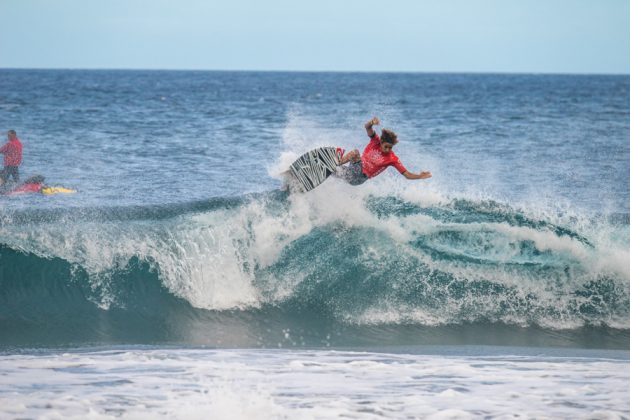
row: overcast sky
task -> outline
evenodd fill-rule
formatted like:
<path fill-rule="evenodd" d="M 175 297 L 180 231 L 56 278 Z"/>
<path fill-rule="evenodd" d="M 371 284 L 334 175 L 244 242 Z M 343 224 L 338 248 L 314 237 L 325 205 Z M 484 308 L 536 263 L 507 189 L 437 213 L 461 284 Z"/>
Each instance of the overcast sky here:
<path fill-rule="evenodd" d="M 269 0 L 0 0 L 0 17 L 3 23 L 0 38 L 0 68 L 202 69 L 221 70 L 282 70 L 460 72 L 598 73 L 630 74 L 630 0 L 319 0 L 315 1 Z"/>

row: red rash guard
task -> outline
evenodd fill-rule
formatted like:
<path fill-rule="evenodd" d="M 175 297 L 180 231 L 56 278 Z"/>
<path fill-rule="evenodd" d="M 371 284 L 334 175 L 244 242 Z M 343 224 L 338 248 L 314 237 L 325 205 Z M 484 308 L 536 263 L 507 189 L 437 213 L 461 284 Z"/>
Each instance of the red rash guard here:
<path fill-rule="evenodd" d="M 22 193 L 35 193 L 40 192 L 42 188 L 42 184 L 40 183 L 31 183 L 29 184 L 23 184 L 9 192 L 8 195 L 14 195 Z"/>
<path fill-rule="evenodd" d="M 4 154 L 4 166 L 19 166 L 22 161 L 22 145 L 19 139 L 15 138 L 4 145 L 0 148 L 0 153 Z"/>
<path fill-rule="evenodd" d="M 369 178 L 372 178 L 378 175 L 389 166 L 394 166 L 401 174 L 407 171 L 394 152 L 384 153 L 381 151 L 380 144 L 380 137 L 376 134 L 371 139 L 369 143 L 364 150 L 362 156 L 361 155 L 363 173 Z"/>

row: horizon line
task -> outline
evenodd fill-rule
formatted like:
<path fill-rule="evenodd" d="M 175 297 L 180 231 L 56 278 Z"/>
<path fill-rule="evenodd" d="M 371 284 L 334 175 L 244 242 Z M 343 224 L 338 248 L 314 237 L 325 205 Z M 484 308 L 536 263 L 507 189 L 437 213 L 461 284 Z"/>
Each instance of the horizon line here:
<path fill-rule="evenodd" d="M 286 69 L 206 69 L 184 68 L 135 68 L 115 67 L 111 68 L 103 67 L 102 68 L 96 67 L 0 67 L 0 71 L 5 70 L 48 70 L 57 71 L 61 70 L 72 71 L 130 71 L 199 72 L 231 72 L 254 73 L 312 73 L 375 74 L 421 74 L 486 75 L 539 75 L 578 76 L 630 76 L 630 73 L 598 72 L 556 72 L 534 71 L 466 71 L 400 70 L 316 70 L 294 69 L 290 70 Z"/>

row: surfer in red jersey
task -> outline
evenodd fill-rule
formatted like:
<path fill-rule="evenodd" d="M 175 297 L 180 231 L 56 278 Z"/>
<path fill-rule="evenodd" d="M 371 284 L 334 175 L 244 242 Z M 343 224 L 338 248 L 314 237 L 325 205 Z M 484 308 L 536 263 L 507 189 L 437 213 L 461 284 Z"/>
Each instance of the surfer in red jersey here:
<path fill-rule="evenodd" d="M 19 173 L 18 168 L 22 161 L 22 144 L 17 137 L 15 130 L 9 130 L 7 134 L 8 142 L 1 147 L 0 148 L 0 154 L 4 154 L 4 167 L 0 172 L 0 185 L 5 184 L 12 175 L 14 182 L 19 182 Z"/>
<path fill-rule="evenodd" d="M 362 154 L 356 149 L 344 154 L 343 149 L 338 149 L 338 153 L 342 156 L 339 165 L 343 165 L 349 162 L 349 165 L 341 168 L 340 177 L 352 185 L 359 185 L 383 172 L 389 166 L 393 166 L 404 176 L 408 179 L 426 179 L 432 176 L 431 172 L 426 171 L 416 174 L 407 170 L 393 151 L 393 146 L 398 143 L 397 135 L 393 131 L 386 129 L 381 129 L 381 137 L 376 133 L 372 126 L 379 125 L 380 121 L 376 116 L 365 124 L 366 131 L 370 139 Z"/>

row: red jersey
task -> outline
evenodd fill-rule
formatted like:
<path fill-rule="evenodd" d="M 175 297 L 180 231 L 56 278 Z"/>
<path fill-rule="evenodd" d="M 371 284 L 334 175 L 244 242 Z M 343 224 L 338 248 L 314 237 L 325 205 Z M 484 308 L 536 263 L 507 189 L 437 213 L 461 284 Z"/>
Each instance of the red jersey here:
<path fill-rule="evenodd" d="M 377 176 L 389 166 L 394 166 L 401 174 L 407 171 L 406 169 L 393 151 L 386 153 L 382 153 L 380 146 L 380 137 L 376 134 L 365 148 L 361 157 L 363 173 L 370 178 Z"/>
<path fill-rule="evenodd" d="M 0 148 L 0 153 L 4 154 L 4 166 L 19 166 L 22 161 L 22 145 L 19 139 L 17 137 L 14 139 L 9 141 Z"/>
<path fill-rule="evenodd" d="M 7 195 L 12 195 L 24 193 L 35 193 L 40 192 L 42 188 L 42 184 L 40 183 L 30 183 L 28 184 L 23 184 L 7 193 Z"/>

